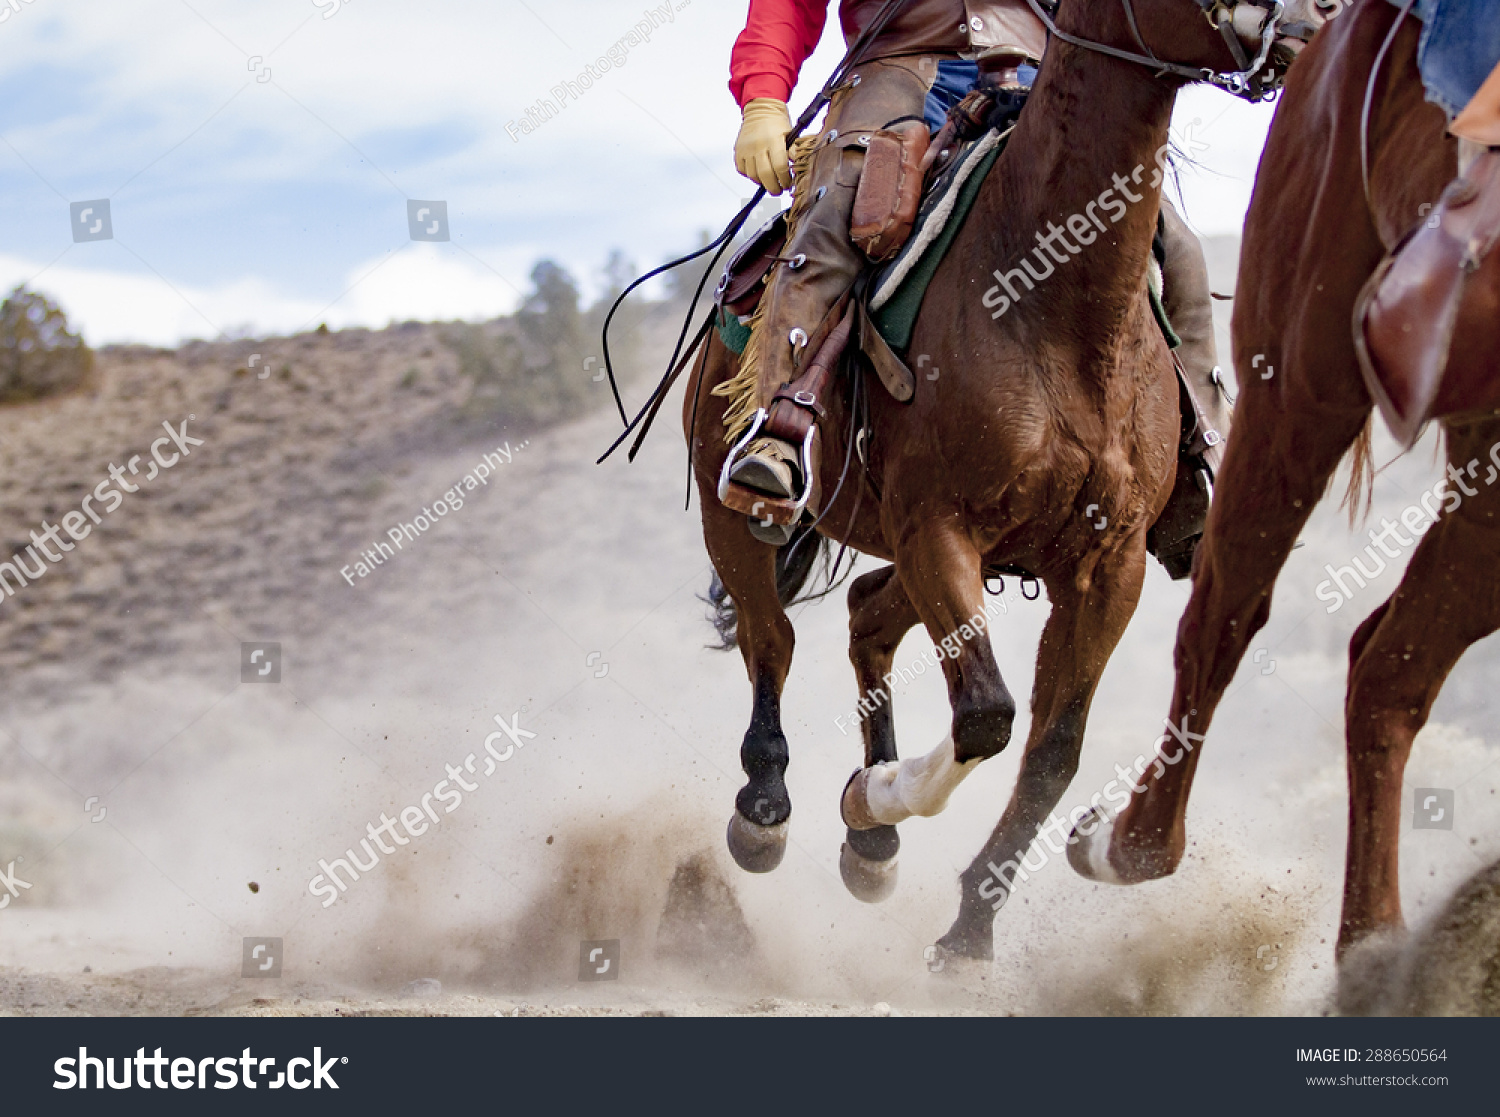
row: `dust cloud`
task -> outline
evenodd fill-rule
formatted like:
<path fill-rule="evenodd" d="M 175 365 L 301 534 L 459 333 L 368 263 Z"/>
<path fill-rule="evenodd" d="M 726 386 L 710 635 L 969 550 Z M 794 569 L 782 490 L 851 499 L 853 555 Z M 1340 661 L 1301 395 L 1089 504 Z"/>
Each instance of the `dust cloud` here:
<path fill-rule="evenodd" d="M 941 817 L 904 824 L 899 887 L 884 905 L 859 904 L 840 883 L 838 796 L 861 750 L 834 722 L 854 701 L 841 594 L 794 612 L 799 638 L 784 709 L 794 807 L 786 861 L 764 877 L 740 873 L 723 846 L 751 697 L 738 656 L 713 652 L 701 599 L 710 575 L 695 513 L 682 513 L 682 442 L 665 418 L 636 465 L 591 463 L 619 427 L 609 412 L 533 430 L 464 418 L 461 379 L 424 326 L 260 343 L 286 375 L 239 377 L 249 343 L 102 354 L 93 392 L 0 411 L 0 555 L 37 523 L 63 515 L 110 463 L 189 414 L 204 445 L 36 583 L 0 605 L 0 862 L 29 884 L 0 914 L 0 1012 L 455 1014 L 1321 1013 L 1336 1008 L 1334 960 L 1345 822 L 1342 729 L 1345 647 L 1356 623 L 1395 587 L 1394 569 L 1332 615 L 1314 589 L 1363 545 L 1332 504 L 1319 511 L 1283 576 L 1271 622 L 1243 666 L 1208 738 L 1189 817 L 1190 854 L 1176 877 L 1128 891 L 1082 881 L 1054 855 L 1019 888 L 997 919 L 995 965 L 931 967 L 928 949 L 956 914 L 957 877 L 1004 810 L 1024 737 L 970 778 Z M 1414 926 L 1437 918 L 1463 880 L 1500 857 L 1500 768 L 1487 705 L 1495 644 L 1486 641 L 1461 662 L 1413 756 L 1406 784 L 1455 790 L 1455 829 L 1402 831 L 1404 900 Z M 1102 681 L 1079 774 L 1059 810 L 1083 803 L 1156 740 L 1171 688 L 1171 643 L 1188 591 L 1153 567 L 1136 617 Z M 365 853 L 369 832 L 460 776 L 472 789 L 428 826 L 329 897 L 309 890 L 324 863 Z M 459 483 L 483 456 L 508 445 L 511 457 L 433 527 L 350 586 L 340 570 Z M 947 700 L 931 675 L 896 691 L 897 726 L 904 753 L 924 752 L 947 733 Z M 1047 603 L 1011 600 L 992 635 L 1011 689 L 1025 692 Z M 1425 445 L 1381 474 L 1373 523 L 1405 506 L 1439 474 Z M 279 980 L 241 977 L 246 938 L 280 940 Z M 499 718 L 535 734 L 486 776 L 484 743 Z M 579 981 L 583 943 L 619 941 L 615 980 Z M 280 682 L 242 681 L 242 645 L 279 647 Z M 1450 932 L 1494 955 L 1491 915 Z M 920 656 L 925 635 L 912 634 L 896 662 Z M 1232 246 L 1217 245 L 1216 270 L 1232 266 Z M 1378 1011 L 1384 992 L 1344 1004 Z"/>

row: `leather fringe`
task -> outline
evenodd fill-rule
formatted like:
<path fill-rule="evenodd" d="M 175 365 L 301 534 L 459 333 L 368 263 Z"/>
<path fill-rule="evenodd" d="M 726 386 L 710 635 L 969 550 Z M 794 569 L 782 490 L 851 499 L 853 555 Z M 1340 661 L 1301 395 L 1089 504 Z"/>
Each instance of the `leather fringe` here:
<path fill-rule="evenodd" d="M 735 376 L 711 389 L 713 395 L 730 399 L 724 418 L 726 444 L 733 446 L 748 428 L 760 404 L 759 368 L 764 316 L 768 299 L 764 293 L 750 321 L 750 336 L 740 358 L 738 371 Z M 794 182 L 794 200 L 787 216 L 787 245 L 793 243 L 799 224 L 816 193 L 811 189 L 810 174 L 812 158 L 822 139 L 821 132 L 795 140 L 790 152 Z M 767 276 L 767 285 L 777 273 L 774 268 Z M 807 189 L 799 189 L 806 182 Z"/>

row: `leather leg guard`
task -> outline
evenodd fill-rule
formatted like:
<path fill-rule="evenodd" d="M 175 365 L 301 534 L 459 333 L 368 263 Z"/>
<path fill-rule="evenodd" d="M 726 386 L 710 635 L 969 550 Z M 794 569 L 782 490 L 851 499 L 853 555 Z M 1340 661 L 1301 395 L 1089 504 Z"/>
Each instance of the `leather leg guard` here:
<path fill-rule="evenodd" d="M 1500 377 L 1495 376 L 1500 328 L 1500 255 L 1492 251 L 1500 234 L 1500 150 L 1468 148 L 1467 172 L 1448 187 L 1435 211 L 1386 258 L 1367 283 L 1356 303 L 1354 321 L 1355 346 L 1367 387 L 1396 439 L 1409 449 L 1429 420 L 1470 412 L 1490 412 L 1500 409 Z"/>

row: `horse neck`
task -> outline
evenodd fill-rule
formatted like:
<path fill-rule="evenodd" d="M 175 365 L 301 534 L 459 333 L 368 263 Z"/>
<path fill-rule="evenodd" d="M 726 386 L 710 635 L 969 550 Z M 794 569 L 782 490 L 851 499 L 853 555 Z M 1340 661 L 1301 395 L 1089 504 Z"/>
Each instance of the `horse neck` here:
<path fill-rule="evenodd" d="M 975 240 L 976 260 L 993 282 L 1029 258 L 1038 272 L 1050 258 L 1054 273 L 1026 291 L 1005 314 L 1035 324 L 1069 322 L 1071 334 L 1106 349 L 1138 300 L 1157 220 L 1162 185 L 1157 155 L 1166 143 L 1177 84 L 1142 67 L 1053 40 L 1016 131 L 977 200 L 975 228 L 987 231 Z M 1060 28 L 1083 38 L 1106 43 L 1133 43 L 1121 6 L 1093 0 L 1065 2 L 1058 20 Z M 1065 229 L 1071 217 L 1089 220 L 1095 239 L 1086 247 Z M 1069 262 L 1059 262 L 1037 243 L 1060 226 L 1064 236 L 1051 242 Z"/>

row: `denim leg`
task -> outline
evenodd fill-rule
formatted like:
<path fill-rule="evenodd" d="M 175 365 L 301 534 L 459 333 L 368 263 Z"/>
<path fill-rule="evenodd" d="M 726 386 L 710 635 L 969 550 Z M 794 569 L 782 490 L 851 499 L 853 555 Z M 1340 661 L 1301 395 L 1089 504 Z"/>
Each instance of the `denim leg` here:
<path fill-rule="evenodd" d="M 1493 0 L 1417 0 L 1412 12 L 1425 23 L 1419 47 L 1418 60 L 1428 99 L 1443 108 L 1451 118 L 1465 107 L 1500 61 L 1500 15 L 1495 14 Z M 1390 0 L 1398 7 L 1405 7 L 1405 0 Z"/>
<path fill-rule="evenodd" d="M 976 62 L 957 59 L 944 59 L 938 63 L 938 76 L 927 95 L 924 107 L 924 117 L 931 131 L 936 132 L 946 119 L 949 110 L 974 88 L 978 78 L 978 66 Z M 1022 64 L 1018 70 L 1020 84 L 1029 88 L 1034 82 L 1038 72 L 1037 68 L 1028 64 Z"/>

